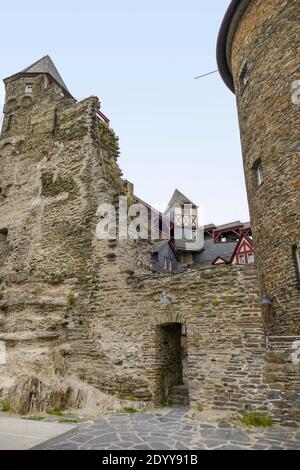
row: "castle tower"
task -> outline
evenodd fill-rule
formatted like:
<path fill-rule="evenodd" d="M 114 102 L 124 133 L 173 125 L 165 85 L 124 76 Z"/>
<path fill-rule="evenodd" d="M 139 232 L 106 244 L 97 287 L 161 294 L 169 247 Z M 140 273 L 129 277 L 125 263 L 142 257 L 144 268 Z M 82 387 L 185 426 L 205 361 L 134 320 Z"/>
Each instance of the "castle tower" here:
<path fill-rule="evenodd" d="M 217 54 L 219 69 L 223 79 L 227 85 L 236 95 L 239 118 L 244 167 L 262 298 L 267 326 L 268 334 L 291 335 L 300 335 L 300 257 L 299 253 L 300 235 L 300 147 L 299 136 L 300 114 L 300 99 L 296 99 L 300 76 L 299 24 L 300 5 L 298 0 L 232 0 L 222 24 L 218 39 Z"/>
<path fill-rule="evenodd" d="M 5 79 L 4 80 L 6 94 L 5 98 L 4 117 L 2 128 L 2 136 L 7 137 L 25 133 L 29 130 L 31 117 L 35 114 L 34 105 L 36 104 L 40 105 L 41 98 L 45 98 L 45 92 L 50 86 L 60 100 L 63 98 L 73 98 L 53 62 L 48 55 L 21 71 Z"/>

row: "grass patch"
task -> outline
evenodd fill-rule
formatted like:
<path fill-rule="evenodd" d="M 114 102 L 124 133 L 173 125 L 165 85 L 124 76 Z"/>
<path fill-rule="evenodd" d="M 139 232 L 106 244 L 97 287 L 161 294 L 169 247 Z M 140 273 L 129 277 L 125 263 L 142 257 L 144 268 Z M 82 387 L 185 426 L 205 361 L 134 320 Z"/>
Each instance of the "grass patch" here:
<path fill-rule="evenodd" d="M 168 408 L 172 406 L 172 401 L 168 399 L 164 401 L 161 405 L 162 408 Z"/>
<path fill-rule="evenodd" d="M 41 416 L 30 416 L 28 417 L 24 416 L 20 419 L 28 420 L 37 421 L 41 421 L 45 419 L 45 417 Z"/>
<path fill-rule="evenodd" d="M 199 404 L 196 406 L 197 411 L 200 412 L 200 413 L 204 411 L 204 409 L 203 405 Z"/>
<path fill-rule="evenodd" d="M 269 415 L 261 413 L 253 412 L 245 412 L 240 420 L 240 422 L 246 426 L 261 427 L 272 427 L 273 424 L 272 419 Z"/>
<path fill-rule="evenodd" d="M 238 301 L 239 300 L 238 297 L 234 296 L 225 296 L 224 299 L 225 303 L 233 303 Z"/>
<path fill-rule="evenodd" d="M 123 412 L 130 413 L 128 414 L 133 414 L 138 412 L 138 410 L 132 407 L 125 407 L 124 409 L 123 407 Z"/>
<path fill-rule="evenodd" d="M 120 391 L 122 392 L 119 392 L 117 396 L 119 398 L 117 399 L 131 401 L 135 401 L 135 399 L 133 395 L 129 395 L 124 392 Z"/>
<path fill-rule="evenodd" d="M 1 405 L 2 412 L 9 412 L 11 408 L 10 409 L 10 404 L 8 400 L 6 399 L 2 401 L 2 407 Z"/>
<path fill-rule="evenodd" d="M 85 381 L 86 380 L 86 376 L 84 372 L 82 372 L 79 374 L 79 378 L 81 381 Z"/>
<path fill-rule="evenodd" d="M 204 306 L 204 302 L 200 300 L 200 301 L 197 302 L 195 306 L 196 307 L 196 311 L 200 313 L 202 310 Z"/>
<path fill-rule="evenodd" d="M 76 297 L 74 293 L 70 292 L 67 297 L 68 304 L 70 305 L 74 305 L 76 301 Z"/>
<path fill-rule="evenodd" d="M 47 409 L 46 412 L 47 414 L 52 415 L 60 416 L 64 416 L 63 412 L 59 409 L 57 408 L 53 408 L 51 409 Z"/>
<path fill-rule="evenodd" d="M 213 306 L 219 306 L 220 304 L 220 300 L 216 298 L 212 300 L 212 302 Z"/>
<path fill-rule="evenodd" d="M 80 420 L 75 418 L 73 419 L 66 419 L 68 418 L 61 420 L 58 422 L 63 423 L 76 424 L 80 423 Z"/>

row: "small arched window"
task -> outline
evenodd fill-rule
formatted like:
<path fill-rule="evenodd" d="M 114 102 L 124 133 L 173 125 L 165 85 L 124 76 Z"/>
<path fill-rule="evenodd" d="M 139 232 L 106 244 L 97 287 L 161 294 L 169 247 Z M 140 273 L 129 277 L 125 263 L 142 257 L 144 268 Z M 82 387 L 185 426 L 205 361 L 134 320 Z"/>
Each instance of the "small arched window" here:
<path fill-rule="evenodd" d="M 242 94 L 245 88 L 248 84 L 250 80 L 250 74 L 248 66 L 248 64 L 246 63 L 243 68 L 240 74 L 239 81 L 241 93 Z"/>
<path fill-rule="evenodd" d="M 25 107 L 30 107 L 32 103 L 32 98 L 29 96 L 25 96 L 24 98 L 23 96 L 22 102 L 22 106 Z"/>
<path fill-rule="evenodd" d="M 260 187 L 264 181 L 264 171 L 262 163 L 260 158 L 256 160 L 252 167 L 253 174 L 254 178 L 254 182 L 256 186 L 256 187 Z"/>
<path fill-rule="evenodd" d="M 299 289 L 300 289 L 300 242 L 298 242 L 292 247 L 293 255 L 296 271 L 297 280 Z"/>
<path fill-rule="evenodd" d="M 8 100 L 6 104 L 6 110 L 4 111 L 8 112 L 11 112 L 15 110 L 17 108 L 18 104 L 16 99 L 12 98 L 13 99 Z"/>
<path fill-rule="evenodd" d="M 5 131 L 10 131 L 13 126 L 15 122 L 15 116 L 12 114 L 10 114 L 7 118 L 6 124 Z M 9 145 L 11 144 L 6 144 Z"/>
<path fill-rule="evenodd" d="M 32 94 L 33 90 L 33 84 L 31 83 L 27 83 L 25 88 L 25 92 L 28 94 Z"/>

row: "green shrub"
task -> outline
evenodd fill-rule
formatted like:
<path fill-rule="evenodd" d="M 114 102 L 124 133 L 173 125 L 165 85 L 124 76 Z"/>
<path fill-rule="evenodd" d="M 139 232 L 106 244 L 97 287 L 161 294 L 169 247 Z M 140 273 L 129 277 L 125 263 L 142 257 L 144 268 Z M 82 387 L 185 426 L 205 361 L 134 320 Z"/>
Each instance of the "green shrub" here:
<path fill-rule="evenodd" d="M 198 404 L 196 408 L 198 412 L 203 412 L 204 408 L 203 405 L 199 404 Z"/>
<path fill-rule="evenodd" d="M 28 417 L 22 417 L 21 419 L 27 420 L 40 421 L 44 420 L 46 418 L 42 416 L 30 416 Z"/>
<path fill-rule="evenodd" d="M 262 427 L 270 427 L 273 425 L 272 418 L 268 415 L 263 413 L 251 412 L 245 412 L 241 420 L 242 423 L 247 426 Z"/>
<path fill-rule="evenodd" d="M 8 400 L 6 399 L 2 401 L 2 411 L 5 412 L 9 412 L 10 410 L 10 404 Z"/>
<path fill-rule="evenodd" d="M 137 413 L 139 411 L 135 409 L 136 408 L 130 407 L 126 407 L 122 410 L 125 412 L 131 414 Z"/>
<path fill-rule="evenodd" d="M 47 409 L 46 412 L 47 414 L 59 416 L 64 416 L 63 412 L 59 409 L 57 408 L 53 408 L 51 409 Z"/>
<path fill-rule="evenodd" d="M 69 419 L 65 418 L 67 419 L 63 419 L 58 422 L 63 423 L 76 424 L 80 423 L 80 420 L 75 418 L 73 419 Z"/>
<path fill-rule="evenodd" d="M 74 293 L 70 292 L 67 297 L 67 298 L 69 305 L 74 305 L 76 300 L 76 297 Z"/>

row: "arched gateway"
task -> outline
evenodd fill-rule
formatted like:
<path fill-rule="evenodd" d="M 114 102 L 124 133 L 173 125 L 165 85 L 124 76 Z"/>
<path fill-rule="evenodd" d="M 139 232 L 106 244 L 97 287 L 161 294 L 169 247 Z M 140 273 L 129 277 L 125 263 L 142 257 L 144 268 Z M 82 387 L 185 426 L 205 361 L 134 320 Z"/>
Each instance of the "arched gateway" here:
<path fill-rule="evenodd" d="M 151 332 L 152 338 L 147 363 L 149 382 L 149 388 L 153 396 L 154 402 L 158 405 L 186 405 L 189 403 L 188 380 L 187 373 L 188 365 L 186 315 L 168 311 L 153 316 Z"/>

